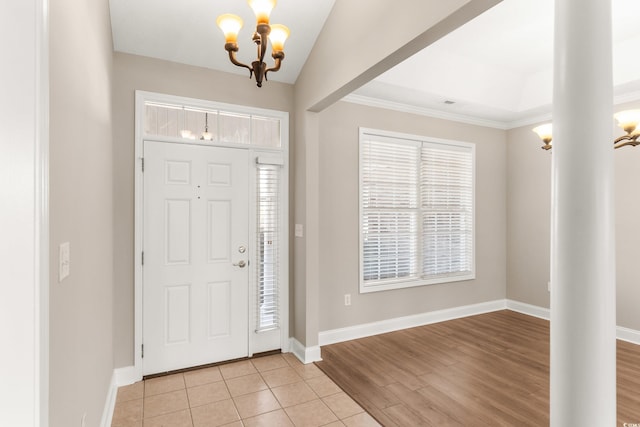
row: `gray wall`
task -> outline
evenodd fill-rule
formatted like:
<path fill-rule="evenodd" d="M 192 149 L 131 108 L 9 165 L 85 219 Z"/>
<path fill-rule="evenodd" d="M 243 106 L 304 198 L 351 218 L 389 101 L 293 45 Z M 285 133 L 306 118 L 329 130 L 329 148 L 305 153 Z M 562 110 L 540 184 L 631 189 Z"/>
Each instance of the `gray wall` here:
<path fill-rule="evenodd" d="M 551 169 L 552 153 L 541 149 L 542 141 L 530 130 L 535 126 L 531 125 L 507 131 L 507 225 L 507 298 L 542 307 L 549 307 L 550 302 L 547 284 L 550 279 L 550 237 Z"/>
<path fill-rule="evenodd" d="M 87 413 L 86 426 L 98 426 L 101 419 L 113 371 L 112 311 L 113 275 L 112 129 L 111 103 L 112 83 L 112 45 L 108 1 L 50 0 L 50 304 L 50 426 L 55 427 L 79 426 L 83 413 Z M 70 277 L 58 284 L 58 245 L 66 241 L 70 242 L 71 256 Z"/>
<path fill-rule="evenodd" d="M 290 112 L 293 110 L 293 85 L 269 81 L 260 89 L 248 77 L 196 67 L 128 54 L 114 53 L 113 124 L 113 152 L 114 164 L 113 173 L 114 207 L 114 354 L 116 367 L 132 366 L 134 362 L 134 261 L 134 102 L 135 90 L 140 90 Z M 290 152 L 295 144 L 290 139 Z"/>
<path fill-rule="evenodd" d="M 312 348 L 318 345 L 320 307 L 319 301 L 321 273 L 320 224 L 320 151 L 319 120 L 317 113 L 448 33 L 502 0 L 458 0 L 445 2 L 434 0 L 400 0 L 393 2 L 372 2 L 368 0 L 349 0 L 336 2 L 295 84 L 296 134 L 295 173 L 294 221 L 306 227 L 304 237 L 295 239 L 293 276 L 295 305 L 294 337 L 306 346 Z M 377 41 L 376 49 L 361 49 L 361 41 L 371 38 L 371 28 L 394 28 Z"/>
<path fill-rule="evenodd" d="M 376 321 L 504 298 L 506 291 L 506 136 L 504 131 L 343 102 L 339 102 L 320 114 L 320 330 L 323 331 Z M 474 280 L 363 294 L 359 294 L 358 173 L 358 126 L 476 143 L 476 279 Z M 352 306 L 344 306 L 345 293 L 351 293 Z"/>
<path fill-rule="evenodd" d="M 541 142 L 531 130 L 533 125 L 508 131 L 507 160 L 508 239 L 507 298 L 543 307 L 549 307 L 549 294 L 546 286 L 550 276 L 550 250 L 551 168 L 552 154 L 539 149 Z M 617 325 L 640 331 L 640 317 L 637 312 L 640 305 L 640 263 L 638 259 L 638 247 L 640 243 L 640 201 L 637 184 L 640 180 L 640 148 L 624 147 L 615 151 L 615 186 L 617 282 Z M 616 106 L 615 111 L 640 107 L 640 103 Z M 612 135 L 622 135 L 622 130 L 612 127 Z"/>

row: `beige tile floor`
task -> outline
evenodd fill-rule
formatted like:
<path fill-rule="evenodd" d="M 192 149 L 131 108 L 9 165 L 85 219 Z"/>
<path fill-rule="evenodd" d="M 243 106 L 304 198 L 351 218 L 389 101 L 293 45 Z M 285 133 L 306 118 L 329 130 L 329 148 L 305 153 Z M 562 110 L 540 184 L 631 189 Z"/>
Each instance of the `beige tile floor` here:
<path fill-rule="evenodd" d="M 277 354 L 193 371 L 155 378 L 119 388 L 111 427 L 212 427 L 216 426 L 245 427 L 254 427 L 378 426 L 380 425 L 314 365 L 303 365 L 293 354 Z"/>

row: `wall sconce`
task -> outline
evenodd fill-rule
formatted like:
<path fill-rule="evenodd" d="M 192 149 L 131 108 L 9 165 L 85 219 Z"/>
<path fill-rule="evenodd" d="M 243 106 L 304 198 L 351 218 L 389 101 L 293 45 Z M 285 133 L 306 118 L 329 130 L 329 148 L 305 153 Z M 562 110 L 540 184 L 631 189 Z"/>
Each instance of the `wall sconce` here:
<path fill-rule="evenodd" d="M 239 32 L 243 25 L 243 21 L 239 16 L 231 14 L 220 15 L 217 19 L 217 24 L 223 32 L 225 37 L 225 48 L 228 52 L 230 61 L 237 66 L 247 68 L 250 72 L 250 77 L 255 76 L 258 88 L 262 86 L 262 79 L 267 80 L 267 73 L 271 71 L 276 72 L 280 69 L 281 63 L 285 56 L 283 50 L 284 44 L 290 33 L 286 26 L 278 24 L 270 25 L 269 20 L 270 13 L 275 6 L 277 0 L 247 0 L 256 15 L 257 23 L 252 39 L 257 46 L 257 60 L 252 62 L 251 66 L 242 63 L 237 60 L 235 55 L 238 50 L 237 37 Z M 268 69 L 264 59 L 267 47 L 267 38 L 271 41 L 272 51 L 272 56 L 275 62 L 274 67 Z"/>
<path fill-rule="evenodd" d="M 552 123 L 547 123 L 536 127 L 532 131 L 536 133 L 540 137 L 544 144 L 541 148 L 545 150 L 548 150 L 552 148 L 552 143 L 551 145 L 552 137 Z"/>
<path fill-rule="evenodd" d="M 640 145 L 640 110 L 626 110 L 615 114 L 614 117 L 617 121 L 618 126 L 622 128 L 627 134 L 619 137 L 614 140 L 614 149 L 629 145 L 632 146 Z M 536 133 L 545 144 L 540 148 L 547 150 L 552 148 L 552 123 L 546 123 L 531 130 Z"/>

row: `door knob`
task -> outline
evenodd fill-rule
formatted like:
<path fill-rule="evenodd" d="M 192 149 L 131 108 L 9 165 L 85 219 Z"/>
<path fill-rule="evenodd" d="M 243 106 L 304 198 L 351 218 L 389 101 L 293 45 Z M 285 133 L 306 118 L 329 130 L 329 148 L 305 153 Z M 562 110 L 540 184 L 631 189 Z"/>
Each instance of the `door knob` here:
<path fill-rule="evenodd" d="M 238 263 L 234 263 L 233 266 L 237 266 L 241 268 L 244 268 L 246 266 L 246 262 L 244 260 L 240 260 Z"/>

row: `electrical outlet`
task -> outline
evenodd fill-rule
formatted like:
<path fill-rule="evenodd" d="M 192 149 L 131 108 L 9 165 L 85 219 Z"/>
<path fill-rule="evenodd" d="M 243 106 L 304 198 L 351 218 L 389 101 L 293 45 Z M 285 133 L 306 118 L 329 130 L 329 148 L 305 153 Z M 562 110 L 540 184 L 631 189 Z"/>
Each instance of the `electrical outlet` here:
<path fill-rule="evenodd" d="M 344 305 L 346 306 L 350 306 L 351 304 L 351 295 L 349 294 L 345 294 L 344 297 Z"/>

